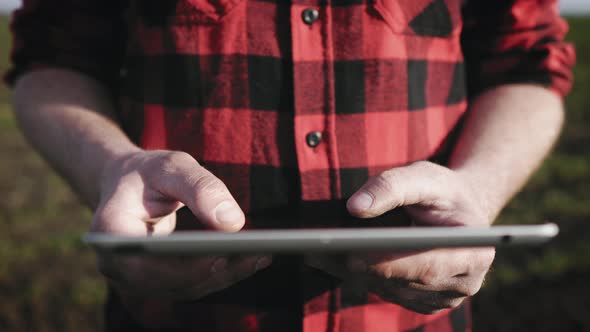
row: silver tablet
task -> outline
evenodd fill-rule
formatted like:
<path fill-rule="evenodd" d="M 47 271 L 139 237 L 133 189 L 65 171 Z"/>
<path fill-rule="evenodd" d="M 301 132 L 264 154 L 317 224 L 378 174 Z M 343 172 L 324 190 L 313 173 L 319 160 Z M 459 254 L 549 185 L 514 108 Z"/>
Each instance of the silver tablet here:
<path fill-rule="evenodd" d="M 448 247 L 467 247 L 525 245 L 534 245 L 543 244 L 558 234 L 558 225 L 549 223 L 540 225 L 522 225 L 479 227 L 430 227 L 374 228 L 317 229 L 263 230 L 248 230 L 235 233 L 226 233 L 209 231 L 187 232 L 179 232 L 166 236 L 138 237 L 116 236 L 99 233 L 88 233 L 83 240 L 96 249 L 110 251 L 117 254 L 163 254 L 167 255 L 190 254 L 278 253 L 290 254 L 316 252 L 404 251 Z"/>

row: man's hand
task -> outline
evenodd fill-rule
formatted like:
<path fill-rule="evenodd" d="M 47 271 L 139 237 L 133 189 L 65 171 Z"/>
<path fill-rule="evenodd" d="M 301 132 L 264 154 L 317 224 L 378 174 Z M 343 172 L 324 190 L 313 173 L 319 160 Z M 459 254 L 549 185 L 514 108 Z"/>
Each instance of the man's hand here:
<path fill-rule="evenodd" d="M 315 267 L 319 268 L 359 287 L 365 287 L 385 300 L 399 304 L 409 309 L 423 313 L 433 313 L 442 309 L 456 307 L 467 297 L 475 294 L 480 288 L 487 272 L 494 258 L 495 250 L 491 248 L 467 249 L 438 249 L 413 253 L 352 255 L 340 258 L 330 257 L 309 257 L 307 263 Z M 392 169 L 372 178 L 349 199 L 347 207 L 352 215 L 362 218 L 375 217 L 395 208 L 404 207 L 417 225 L 432 226 L 488 226 L 492 220 L 484 195 L 478 191 L 457 172 L 429 162 L 418 162 L 408 166 Z"/>
<path fill-rule="evenodd" d="M 166 151 L 137 151 L 108 164 L 102 176 L 100 201 L 92 225 L 92 231 L 127 236 L 168 235 L 176 228 L 176 210 L 186 205 L 205 228 L 222 231 L 239 231 L 246 221 L 243 213 L 223 183 L 198 164 L 196 160 L 186 153 Z M 270 265 L 271 258 L 266 256 L 149 258 L 138 256 L 119 256 L 99 253 L 99 266 L 102 272 L 122 291 L 176 299 L 196 299 L 225 288 Z"/>

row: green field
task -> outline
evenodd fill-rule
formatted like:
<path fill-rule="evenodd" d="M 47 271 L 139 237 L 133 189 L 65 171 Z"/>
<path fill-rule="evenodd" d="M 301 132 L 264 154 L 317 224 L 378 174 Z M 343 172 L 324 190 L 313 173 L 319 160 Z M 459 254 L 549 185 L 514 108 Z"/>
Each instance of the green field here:
<path fill-rule="evenodd" d="M 80 241 L 80 235 L 87 229 L 91 215 L 65 185 L 27 145 L 18 130 L 9 107 L 9 91 L 0 83 L 0 152 L 3 157 L 0 163 L 0 190 L 3 194 L 0 203 L 0 331 L 102 331 L 102 303 L 105 298 L 105 287 L 96 270 L 93 255 Z M 5 73 L 8 61 L 9 38 L 7 18 L 0 16 L 0 72 Z"/>
<path fill-rule="evenodd" d="M 563 230 L 557 241 L 545 248 L 506 250 L 498 252 L 497 259 L 483 289 L 474 300 L 474 323 L 477 331 L 590 331 L 590 240 L 590 121 L 590 114 L 586 110 L 590 105 L 590 27 L 590 19 L 570 19 L 572 29 L 568 38 L 576 43 L 579 60 L 575 70 L 576 86 L 567 101 L 568 121 L 561 139 L 554 152 L 528 185 L 502 214 L 499 223 L 535 223 L 545 220 L 557 222 Z M 102 303 L 105 297 L 105 288 L 95 269 L 93 255 L 79 240 L 92 215 L 83 208 L 67 187 L 27 145 L 19 133 L 8 105 L 10 96 L 5 88 L 0 88 L 0 151 L 4 157 L 0 165 L 0 192 L 4 193 L 0 205 L 0 331 L 101 331 Z M 0 73 L 6 69 L 8 44 L 7 19 L 0 17 Z"/>
<path fill-rule="evenodd" d="M 10 35 L 7 26 L 8 22 L 8 18 L 0 15 L 0 73 L 4 73 L 6 71 L 8 64 L 8 60 L 10 44 Z M 0 104 L 4 104 L 8 102 L 9 96 L 9 92 L 4 85 L 0 84 Z"/>

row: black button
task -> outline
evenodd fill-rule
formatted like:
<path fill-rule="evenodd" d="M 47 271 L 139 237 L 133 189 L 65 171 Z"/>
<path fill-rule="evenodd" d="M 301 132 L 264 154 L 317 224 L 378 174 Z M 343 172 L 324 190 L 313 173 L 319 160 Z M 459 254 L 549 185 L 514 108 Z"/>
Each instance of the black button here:
<path fill-rule="evenodd" d="M 309 9 L 305 9 L 302 13 L 302 18 L 304 22 L 304 23 L 309 24 L 309 25 L 313 23 L 318 19 L 319 15 L 319 14 L 318 10 L 311 8 L 307 8 Z"/>
<path fill-rule="evenodd" d="M 306 141 L 309 147 L 315 147 L 319 145 L 321 141 L 322 137 L 322 135 L 320 132 L 314 131 L 315 132 L 311 132 L 306 135 Z"/>

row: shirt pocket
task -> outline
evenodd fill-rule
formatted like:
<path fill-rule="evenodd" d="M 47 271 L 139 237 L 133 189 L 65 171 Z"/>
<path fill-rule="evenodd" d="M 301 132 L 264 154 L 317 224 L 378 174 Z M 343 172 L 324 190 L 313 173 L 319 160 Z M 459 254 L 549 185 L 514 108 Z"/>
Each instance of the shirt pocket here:
<path fill-rule="evenodd" d="M 396 34 L 404 34 L 427 37 L 442 38 L 450 38 L 460 35 L 461 29 L 461 0 L 429 0 L 424 6 L 424 1 L 402 0 L 374 0 L 372 6 L 375 11 Z"/>
<path fill-rule="evenodd" d="M 237 6 L 242 2 L 247 0 L 139 0 L 135 2 L 141 17 L 151 25 L 185 25 L 214 24 L 221 21 Z"/>

